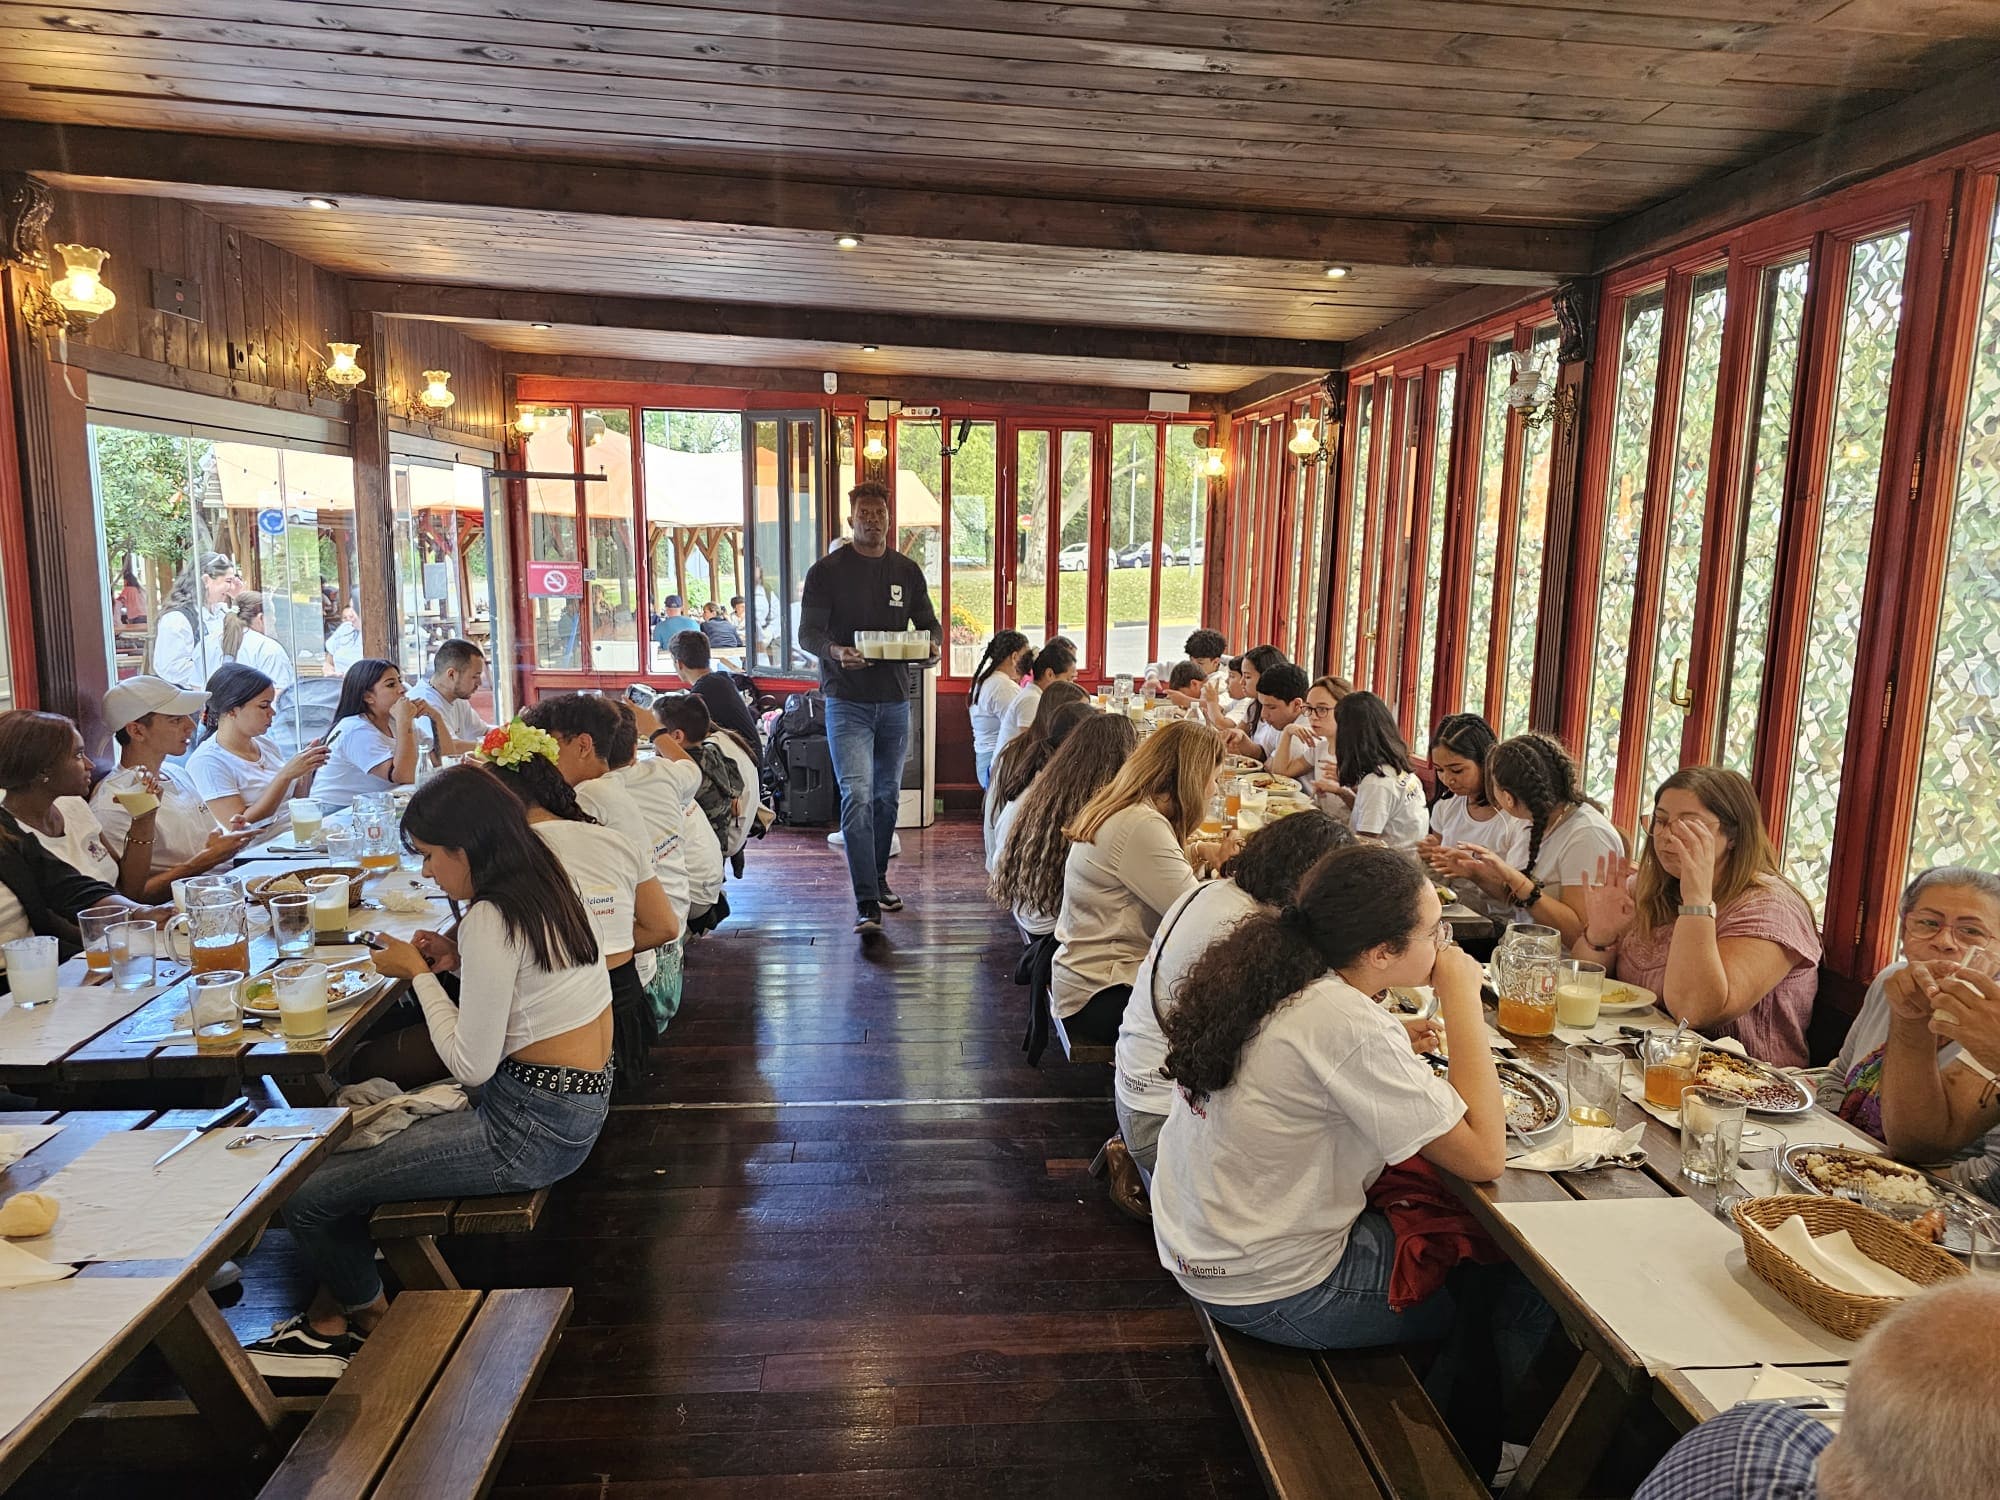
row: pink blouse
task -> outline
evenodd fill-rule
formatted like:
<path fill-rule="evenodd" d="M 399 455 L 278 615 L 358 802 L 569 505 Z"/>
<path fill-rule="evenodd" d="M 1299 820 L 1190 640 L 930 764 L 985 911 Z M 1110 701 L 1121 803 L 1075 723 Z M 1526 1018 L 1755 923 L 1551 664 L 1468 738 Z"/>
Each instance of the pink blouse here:
<path fill-rule="evenodd" d="M 1717 939 L 1750 938 L 1776 943 L 1791 959 L 1791 968 L 1767 994 L 1746 1013 L 1720 1025 L 1700 1028 L 1711 1038 L 1735 1037 L 1752 1057 L 1781 1066 L 1804 1067 L 1808 1062 L 1806 1034 L 1815 1002 L 1821 943 L 1810 910 L 1802 898 L 1784 882 L 1768 878 L 1717 911 Z M 1629 933 L 1619 947 L 1614 977 L 1645 987 L 1669 1000 L 1663 991 L 1674 921 L 1649 931 Z"/>

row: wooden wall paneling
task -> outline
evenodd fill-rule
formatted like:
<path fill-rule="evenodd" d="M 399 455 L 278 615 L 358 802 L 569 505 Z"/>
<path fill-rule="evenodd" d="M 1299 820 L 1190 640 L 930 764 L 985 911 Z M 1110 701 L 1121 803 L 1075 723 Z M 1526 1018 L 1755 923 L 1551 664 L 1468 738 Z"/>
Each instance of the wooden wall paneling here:
<path fill-rule="evenodd" d="M 16 708 L 40 707 L 37 637 L 24 493 L 24 453 L 19 440 L 13 388 L 15 321 L 5 313 L 15 294 L 8 278 L 21 275 L 17 268 L 0 271 L 0 372 L 8 376 L 0 392 L 0 480 L 0 571 L 7 581 L 5 623 L 13 703 Z"/>
<path fill-rule="evenodd" d="M 389 405 L 371 381 L 355 387 L 352 432 L 357 578 L 364 649 L 372 657 L 400 660 L 399 596 L 394 545 Z M 379 314 L 357 313 L 349 338 L 367 348 L 385 348 L 385 318 Z"/>
<path fill-rule="evenodd" d="M 1561 736 L 1565 673 L 1589 671 L 1594 631 L 1574 625 L 1568 611 L 1570 573 L 1582 548 L 1578 524 L 1589 392 L 1596 364 L 1597 311 L 1602 297 L 1599 280 L 1590 278 L 1559 288 L 1555 301 L 1563 341 L 1559 344 L 1548 496 L 1546 506 L 1535 674 L 1529 721 L 1535 729 Z"/>
<path fill-rule="evenodd" d="M 399 410 L 407 406 L 422 387 L 422 371 L 443 368 L 451 372 L 450 388 L 457 400 L 442 413 L 426 412 L 412 420 L 416 426 L 445 433 L 469 433 L 498 442 L 512 414 L 505 398 L 502 355 L 445 323 L 386 316 L 371 320 L 367 326 L 381 330 L 371 347 L 382 368 L 370 370 Z"/>

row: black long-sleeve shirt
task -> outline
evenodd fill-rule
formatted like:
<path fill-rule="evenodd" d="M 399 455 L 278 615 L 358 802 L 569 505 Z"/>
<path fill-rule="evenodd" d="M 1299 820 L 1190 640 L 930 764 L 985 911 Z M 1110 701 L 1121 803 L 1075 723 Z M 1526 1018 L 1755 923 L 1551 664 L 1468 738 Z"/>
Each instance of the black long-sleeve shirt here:
<path fill-rule="evenodd" d="M 33 935 L 56 936 L 61 956 L 65 960 L 81 950 L 81 937 L 75 916 L 115 894 L 113 887 L 80 872 L 48 851 L 13 815 L 0 806 L 0 881 L 17 899 Z"/>
<path fill-rule="evenodd" d="M 806 575 L 801 601 L 799 644 L 819 658 L 822 690 L 827 696 L 861 702 L 896 702 L 908 697 L 912 662 L 872 662 L 861 668 L 840 667 L 832 658 L 831 645 L 853 646 L 856 631 L 901 631 L 915 626 L 939 638 L 942 630 L 922 570 L 914 560 L 892 548 L 872 559 L 845 545 L 816 562 Z"/>

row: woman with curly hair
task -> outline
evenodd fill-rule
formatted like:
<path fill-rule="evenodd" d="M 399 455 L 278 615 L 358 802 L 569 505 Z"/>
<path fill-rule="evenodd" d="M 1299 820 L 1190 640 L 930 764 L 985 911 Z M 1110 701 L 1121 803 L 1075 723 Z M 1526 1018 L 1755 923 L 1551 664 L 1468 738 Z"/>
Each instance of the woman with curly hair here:
<path fill-rule="evenodd" d="M 1473 881 L 1489 894 L 1511 902 L 1515 921 L 1540 923 L 1557 929 L 1566 947 L 1583 935 L 1585 891 L 1603 859 L 1623 859 L 1625 840 L 1595 801 L 1584 794 L 1577 765 L 1560 743 L 1546 734 L 1528 733 L 1500 743 L 1488 753 L 1484 781 L 1486 798 L 1502 813 L 1529 823 L 1526 859 L 1517 867 L 1486 844 L 1471 841 L 1445 853 L 1444 865 L 1452 875 Z"/>
<path fill-rule="evenodd" d="M 1063 832 L 1073 841 L 1066 861 L 1052 975 L 1052 1002 L 1070 1038 L 1107 1046 L 1114 1043 L 1132 985 L 1163 915 L 1197 879 L 1186 847 L 1200 824 L 1221 763 L 1221 739 L 1207 726 L 1184 720 L 1157 729 Z"/>
<path fill-rule="evenodd" d="M 1454 1326 L 1456 1309 L 1449 1286 L 1398 1313 L 1388 1298 L 1397 1240 L 1386 1216 L 1367 1207 L 1367 1191 L 1387 1166 L 1418 1156 L 1469 1181 L 1495 1180 L 1505 1167 L 1506 1115 L 1479 999 L 1480 968 L 1452 943 L 1434 887 L 1411 855 L 1379 845 L 1355 844 L 1322 857 L 1284 908 L 1252 911 L 1194 961 L 1165 1017 L 1166 1071 L 1176 1086 L 1162 1133 L 1152 1189 L 1153 1217 L 1161 1261 L 1218 1323 L 1271 1342 L 1305 1348 L 1354 1348 L 1440 1339 Z M 1448 1079 L 1438 1078 L 1378 999 L 1390 986 L 1434 986 L 1451 1055 Z"/>
<path fill-rule="evenodd" d="M 1061 710 L 1052 739 L 1060 738 L 1059 748 L 1022 798 L 1010 804 L 1002 816 L 995 867 L 989 890 L 996 903 L 1010 908 L 1025 938 L 1053 933 L 1062 901 L 1065 866 L 1071 842 L 1064 830 L 1138 748 L 1137 731 L 1126 717 L 1097 713 L 1084 703 Z"/>
<path fill-rule="evenodd" d="M 1047 743 L 1050 728 L 1059 710 L 1070 704 L 1088 703 L 1090 695 L 1072 680 L 1051 681 L 1038 697 L 1033 715 L 1022 732 L 1007 742 L 996 756 L 991 769 L 991 782 L 986 791 L 983 812 L 986 859 L 991 863 L 999 846 L 996 834 L 999 817 L 1008 804 L 1021 795 L 1052 754 Z"/>

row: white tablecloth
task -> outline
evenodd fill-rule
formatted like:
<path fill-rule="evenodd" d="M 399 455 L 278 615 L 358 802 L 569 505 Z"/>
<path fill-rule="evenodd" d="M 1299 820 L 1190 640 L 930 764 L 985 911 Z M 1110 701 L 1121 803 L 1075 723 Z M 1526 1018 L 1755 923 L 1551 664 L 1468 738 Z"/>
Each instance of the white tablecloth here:
<path fill-rule="evenodd" d="M 15 1067 L 48 1066 L 134 1012 L 161 992 L 158 988 L 121 991 L 108 986 L 61 988 L 55 1003 L 30 1009 L 0 1001 L 0 1065 Z"/>
<path fill-rule="evenodd" d="M 160 1278 L 76 1277 L 22 1288 L 0 1290 L 0 1327 L 5 1329 L 6 1357 L 0 1359 L 0 1434 L 9 1433 L 97 1355 L 98 1351 L 158 1298 L 169 1283 Z"/>

